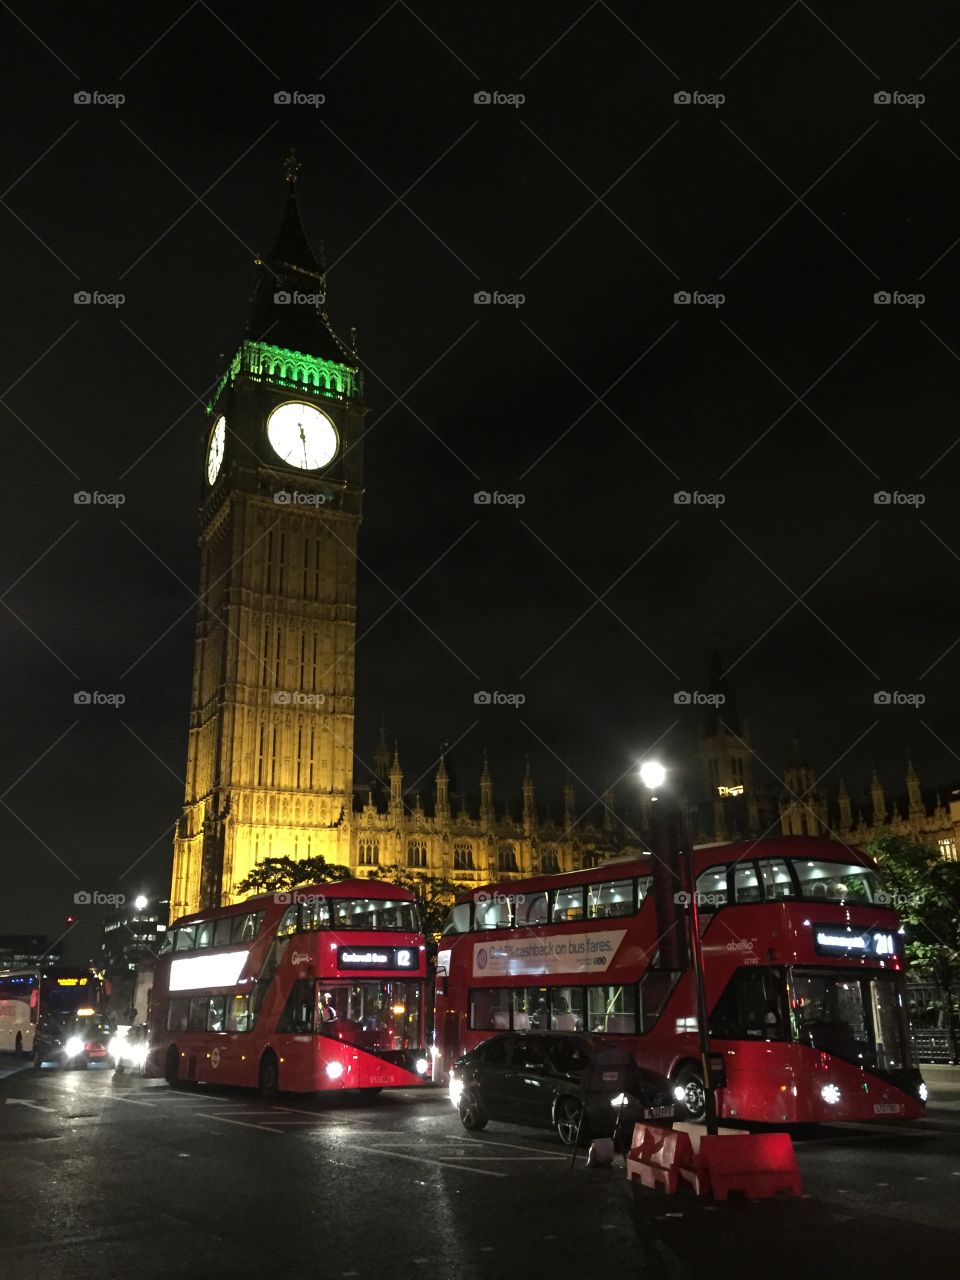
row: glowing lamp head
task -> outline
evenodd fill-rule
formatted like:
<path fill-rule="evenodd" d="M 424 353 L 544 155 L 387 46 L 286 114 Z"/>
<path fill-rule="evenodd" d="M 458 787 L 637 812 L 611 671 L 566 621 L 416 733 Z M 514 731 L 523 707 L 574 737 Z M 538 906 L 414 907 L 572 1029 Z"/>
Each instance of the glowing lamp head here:
<path fill-rule="evenodd" d="M 644 786 L 653 791 L 663 786 L 666 779 L 666 769 L 662 764 L 656 761 L 646 761 L 639 767 L 639 776 Z"/>
<path fill-rule="evenodd" d="M 148 905 L 148 900 L 143 894 L 136 896 L 133 906 L 139 911 L 143 911 Z"/>

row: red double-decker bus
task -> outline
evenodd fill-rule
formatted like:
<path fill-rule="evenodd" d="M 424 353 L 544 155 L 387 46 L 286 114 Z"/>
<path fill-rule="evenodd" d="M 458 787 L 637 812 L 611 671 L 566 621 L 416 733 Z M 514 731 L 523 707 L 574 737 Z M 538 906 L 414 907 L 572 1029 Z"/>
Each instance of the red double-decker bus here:
<path fill-rule="evenodd" d="M 150 1073 L 164 1075 L 172 1085 L 188 1081 L 259 1087 L 264 1094 L 422 1085 L 428 1077 L 430 1060 L 425 1048 L 424 997 L 427 949 L 413 892 L 374 880 L 347 880 L 251 898 L 240 904 L 183 917 L 171 925 L 156 967 L 150 1014 Z"/>
<path fill-rule="evenodd" d="M 900 922 L 869 858 L 838 842 L 798 836 L 700 848 L 694 854 L 711 1052 L 722 1061 L 725 1084 L 715 1093 L 719 1118 L 787 1124 L 921 1117 L 927 1090 L 915 1065 L 907 1019 Z M 669 1076 L 690 1120 L 705 1117 L 705 1099 L 692 971 L 661 968 L 650 856 L 608 862 L 594 869 L 498 884 L 463 895 L 451 909 L 438 954 L 436 1009 L 436 1076 L 442 1079 L 460 1055 L 497 1031 L 585 1031 L 621 1039 L 639 1063 Z"/>

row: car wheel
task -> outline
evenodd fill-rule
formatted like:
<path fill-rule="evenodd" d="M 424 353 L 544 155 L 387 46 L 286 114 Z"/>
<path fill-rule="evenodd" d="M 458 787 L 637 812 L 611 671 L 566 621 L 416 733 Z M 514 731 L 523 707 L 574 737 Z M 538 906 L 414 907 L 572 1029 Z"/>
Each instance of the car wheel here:
<path fill-rule="evenodd" d="M 268 1101 L 276 1100 L 279 1090 L 279 1066 L 276 1056 L 272 1051 L 268 1050 L 261 1059 L 259 1075 L 259 1087 L 261 1096 Z"/>
<path fill-rule="evenodd" d="M 33 1067 L 38 1070 L 42 1068 L 44 1060 L 42 1053 L 38 1050 L 34 1051 Z"/>
<path fill-rule="evenodd" d="M 680 1070 L 675 1079 L 675 1084 L 683 1090 L 683 1097 L 676 1100 L 681 1114 L 679 1118 L 699 1124 L 706 1118 L 706 1092 L 701 1070 L 693 1066 L 687 1066 Z"/>
<path fill-rule="evenodd" d="M 554 1124 L 561 1140 L 566 1145 L 573 1145 L 581 1134 L 583 1110 L 582 1104 L 574 1098 L 564 1097 L 558 1102 L 554 1116 Z"/>
<path fill-rule="evenodd" d="M 476 1091 L 470 1090 L 462 1093 L 458 1103 L 458 1113 L 462 1124 L 468 1131 L 478 1131 L 484 1129 L 488 1123 L 487 1118 L 483 1112 Z"/>
<path fill-rule="evenodd" d="M 16 1059 L 21 1059 L 23 1056 L 23 1049 L 22 1034 L 18 1032 L 16 1038 L 14 1052 Z"/>

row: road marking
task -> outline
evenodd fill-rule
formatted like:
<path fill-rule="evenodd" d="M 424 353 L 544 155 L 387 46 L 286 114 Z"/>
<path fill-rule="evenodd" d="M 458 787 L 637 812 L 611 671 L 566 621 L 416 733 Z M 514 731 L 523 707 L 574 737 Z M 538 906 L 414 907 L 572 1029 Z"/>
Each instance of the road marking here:
<path fill-rule="evenodd" d="M 201 1113 L 201 1118 L 207 1118 L 254 1129 L 260 1131 L 268 1131 L 282 1134 L 283 1130 L 263 1123 L 255 1124 L 231 1118 L 227 1116 L 210 1113 Z"/>
<path fill-rule="evenodd" d="M 133 1099 L 124 1097 L 120 1095 L 107 1095 L 108 1100 L 114 1102 L 122 1102 L 143 1107 L 156 1108 L 158 1104 L 152 1102 L 140 1101 Z"/>
<path fill-rule="evenodd" d="M 486 1176 L 501 1178 L 507 1178 L 507 1174 L 494 1171 L 478 1169 L 429 1158 L 412 1156 L 386 1148 L 366 1147 L 351 1143 L 351 1150 L 363 1152 L 374 1155 L 386 1155 L 419 1163 L 425 1163 L 441 1168 L 451 1168 Z"/>
<path fill-rule="evenodd" d="M 51 1113 L 55 1113 L 55 1109 L 51 1107 L 47 1107 L 26 1099 L 12 1098 L 5 1099 L 5 1105 L 23 1106 L 45 1112 Z"/>

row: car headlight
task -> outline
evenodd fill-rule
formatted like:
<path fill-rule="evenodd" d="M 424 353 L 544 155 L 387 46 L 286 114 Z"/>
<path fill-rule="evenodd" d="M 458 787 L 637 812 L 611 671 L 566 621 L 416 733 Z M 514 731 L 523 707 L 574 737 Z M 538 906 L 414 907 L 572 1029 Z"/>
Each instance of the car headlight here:
<path fill-rule="evenodd" d="M 428 1071 L 429 1065 L 427 1058 L 418 1058 L 415 1063 L 415 1070 L 418 1075 L 426 1075 Z"/>
<path fill-rule="evenodd" d="M 329 1079 L 334 1080 L 342 1077 L 344 1069 L 343 1064 L 337 1060 L 332 1060 L 327 1063 L 325 1067 L 325 1072 Z"/>
<path fill-rule="evenodd" d="M 448 1088 L 450 1100 L 453 1105 L 457 1106 L 460 1100 L 463 1090 L 463 1083 L 459 1078 L 451 1077 Z"/>
<path fill-rule="evenodd" d="M 685 1087 L 681 1085 L 674 1086 L 673 1095 L 674 1099 L 679 1102 L 684 1102 L 686 1098 L 686 1091 Z"/>
<path fill-rule="evenodd" d="M 67 1039 L 64 1048 L 66 1054 L 71 1057 L 81 1054 L 84 1050 L 84 1042 L 82 1038 L 78 1036 L 72 1036 Z"/>
<path fill-rule="evenodd" d="M 113 1036 L 109 1042 L 108 1047 L 108 1054 L 112 1057 L 116 1058 L 120 1056 L 120 1053 L 124 1046 L 119 1036 Z"/>
<path fill-rule="evenodd" d="M 929 1094 L 928 1088 L 925 1082 L 921 1081 L 919 1087 L 918 1092 L 920 1100 L 924 1103 L 927 1102 Z"/>
<path fill-rule="evenodd" d="M 822 1099 L 827 1103 L 831 1105 L 839 1103 L 841 1098 L 841 1092 L 838 1086 L 834 1084 L 826 1084 L 821 1088 L 820 1093 Z"/>

